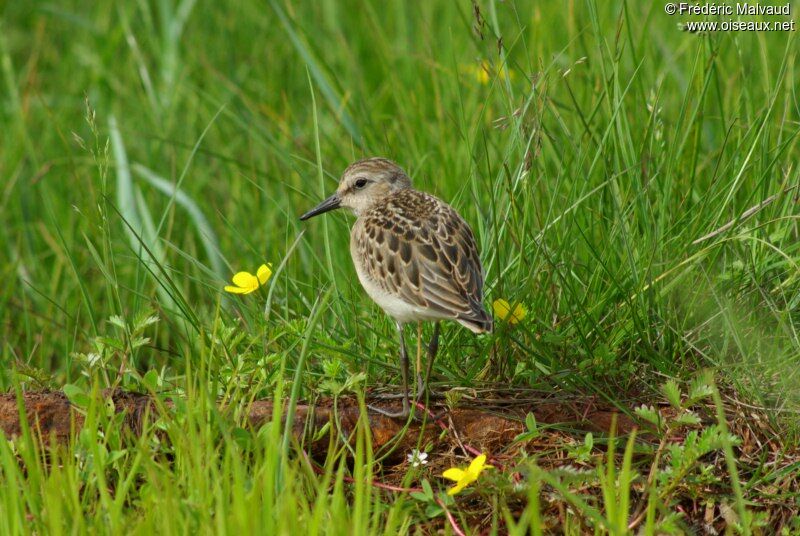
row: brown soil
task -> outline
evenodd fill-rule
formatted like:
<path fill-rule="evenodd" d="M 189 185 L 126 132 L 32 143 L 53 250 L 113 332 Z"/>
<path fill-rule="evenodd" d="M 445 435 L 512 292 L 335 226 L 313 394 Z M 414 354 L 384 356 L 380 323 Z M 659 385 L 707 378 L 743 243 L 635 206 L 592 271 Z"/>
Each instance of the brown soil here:
<path fill-rule="evenodd" d="M 607 432 L 616 415 L 618 433 L 628 433 L 637 426 L 632 419 L 610 407 L 600 406 L 591 399 L 560 402 L 490 399 L 482 408 L 465 406 L 446 411 L 436 404 L 429 408 L 431 413 L 442 416 L 437 423 L 430 416 L 422 421 L 423 409 L 416 410 L 421 418 L 414 419 L 405 432 L 401 434 L 405 420 L 389 418 L 368 409 L 373 448 L 377 452 L 391 444 L 394 455 L 390 454 L 384 461 L 388 463 L 403 461 L 405 453 L 419 445 L 434 441 L 445 426 L 464 442 L 479 450 L 498 451 L 498 446 L 509 445 L 524 429 L 523 419 L 528 412 L 533 413 L 539 425 L 556 424 L 599 433 Z M 22 395 L 27 424 L 42 437 L 65 444 L 83 424 L 83 416 L 60 391 L 48 392 L 27 392 Z M 156 406 L 151 396 L 115 390 L 103 392 L 103 397 L 113 401 L 116 411 L 125 413 L 124 425 L 136 434 L 141 430 L 144 416 L 157 414 Z M 294 428 L 297 439 L 312 436 L 334 418 L 334 400 L 321 398 L 314 406 L 299 403 L 294 418 Z M 0 428 L 8 438 L 20 435 L 22 426 L 17 398 L 13 393 L 0 394 Z M 337 415 L 334 423 L 344 437 L 352 437 L 361 413 L 356 398 L 341 398 L 336 401 Z M 272 400 L 255 400 L 246 411 L 248 423 L 256 429 L 271 419 L 273 408 Z M 324 458 L 329 443 L 326 435 L 309 445 L 309 453 L 316 458 Z M 389 402 L 376 398 L 367 400 L 368 405 L 394 411 L 399 408 L 399 402 Z M 172 403 L 167 399 L 163 406 L 170 408 Z"/>
<path fill-rule="evenodd" d="M 448 410 L 440 402 L 418 410 L 419 416 L 443 414 L 435 423 L 431 418 L 413 420 L 404 431 L 405 420 L 388 418 L 371 410 L 367 414 L 374 454 L 384 466 L 375 483 L 389 490 L 408 485 L 418 486 L 423 479 L 437 480 L 446 468 L 464 465 L 479 452 L 488 453 L 498 479 L 517 481 L 523 477 L 516 463 L 531 456 L 541 468 L 593 472 L 597 458 L 603 456 L 603 441 L 596 441 L 589 460 L 573 456 L 588 431 L 598 437 L 607 435 L 615 421 L 617 436 L 628 434 L 643 425 L 625 413 L 592 397 L 573 397 L 562 394 L 494 389 L 459 391 L 457 406 Z M 775 467 L 775 475 L 783 475 L 754 486 L 748 493 L 749 507 L 765 515 L 768 528 L 785 528 L 797 511 L 789 497 L 800 497 L 800 479 L 794 469 L 800 461 L 800 453 L 786 450 L 778 427 L 765 411 L 738 403 L 733 393 L 724 400 L 729 430 L 742 440 L 735 450 L 741 479 L 746 482 L 759 467 Z M 0 428 L 6 437 L 18 436 L 26 422 L 41 438 L 67 444 L 82 426 L 84 418 L 62 392 L 26 392 L 21 399 L 27 420 L 20 421 L 19 403 L 15 394 L 0 394 Z M 312 440 L 329 422 L 339 437 L 354 438 L 361 412 L 357 399 L 350 397 L 326 398 L 298 405 L 294 417 L 294 435 L 310 456 L 320 462 L 325 459 L 330 444 L 329 433 Z M 731 489 L 713 486 L 704 491 L 680 493 L 680 507 L 685 524 L 702 533 L 722 533 L 729 523 Z M 116 411 L 124 413 L 123 426 L 133 434 L 139 434 L 147 418 L 153 418 L 162 407 L 169 411 L 173 405 L 169 398 L 155 402 L 150 396 L 119 391 L 103 391 L 102 396 L 113 404 Z M 256 400 L 247 407 L 220 406 L 221 413 L 232 420 L 241 415 L 239 424 L 256 429 L 273 418 L 272 400 Z M 546 530 L 558 533 L 563 526 L 568 504 L 551 491 L 543 491 L 542 502 Z M 489 503 L 477 494 L 460 499 L 459 506 L 468 510 L 472 526 L 487 526 L 491 521 L 491 512 L 485 508 Z M 414 448 L 429 452 L 428 464 L 417 469 L 412 483 L 408 482 L 409 463 L 406 457 Z M 522 443 L 514 439 L 525 430 L 524 419 L 529 412 L 535 416 L 540 434 Z M 715 454 L 706 461 L 724 482 L 728 477 L 724 457 Z M 366 404 L 390 410 L 399 409 L 399 401 L 388 402 L 368 393 Z M 575 491 L 590 500 L 601 501 L 600 491 L 596 482 Z M 637 431 L 637 439 L 655 446 L 660 440 L 653 431 L 644 426 Z M 511 513 L 523 510 L 526 497 L 508 494 L 506 500 Z M 697 407 L 696 412 L 706 424 L 715 422 L 714 407 Z M 632 500 L 640 502 L 646 497 L 644 483 L 635 483 Z M 419 530 L 433 532 L 443 529 L 444 519 L 438 518 Z M 655 405 L 664 420 L 674 419 L 674 411 L 665 404 Z M 650 456 L 636 455 L 641 473 L 646 474 Z M 688 428 L 668 438 L 669 443 L 682 442 Z"/>

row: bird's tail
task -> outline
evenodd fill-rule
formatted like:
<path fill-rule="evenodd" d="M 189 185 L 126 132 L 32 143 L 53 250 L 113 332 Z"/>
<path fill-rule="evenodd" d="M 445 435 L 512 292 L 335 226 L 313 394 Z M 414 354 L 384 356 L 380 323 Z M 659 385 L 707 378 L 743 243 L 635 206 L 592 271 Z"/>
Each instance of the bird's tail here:
<path fill-rule="evenodd" d="M 489 333 L 493 331 L 493 322 L 492 318 L 481 305 L 475 309 L 472 315 L 461 315 L 456 319 L 459 323 L 473 332 L 478 334 L 483 333 Z"/>

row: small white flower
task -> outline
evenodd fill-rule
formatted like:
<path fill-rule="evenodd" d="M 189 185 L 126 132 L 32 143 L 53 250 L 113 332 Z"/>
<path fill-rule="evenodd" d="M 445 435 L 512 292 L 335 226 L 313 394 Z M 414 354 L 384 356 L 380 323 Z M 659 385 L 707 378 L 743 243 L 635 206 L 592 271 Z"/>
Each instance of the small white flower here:
<path fill-rule="evenodd" d="M 407 460 L 413 467 L 417 467 L 428 463 L 427 459 L 428 455 L 427 453 L 418 451 L 417 449 L 413 449 L 407 456 Z"/>

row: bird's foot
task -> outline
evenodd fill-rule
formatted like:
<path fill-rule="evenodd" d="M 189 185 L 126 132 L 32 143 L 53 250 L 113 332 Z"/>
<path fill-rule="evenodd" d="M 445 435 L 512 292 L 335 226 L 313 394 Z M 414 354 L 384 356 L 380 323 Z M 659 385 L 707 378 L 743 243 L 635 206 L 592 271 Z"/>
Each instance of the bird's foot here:
<path fill-rule="evenodd" d="M 402 399 L 408 396 L 408 394 L 398 393 L 379 393 L 371 396 L 371 397 L 378 400 L 393 400 Z"/>
<path fill-rule="evenodd" d="M 402 410 L 396 411 L 392 411 L 388 410 L 372 405 L 368 405 L 366 406 L 369 410 L 389 418 L 407 419 L 411 413 L 408 403 L 405 398 Z"/>
<path fill-rule="evenodd" d="M 426 382 L 421 375 L 417 375 L 417 389 L 415 398 L 417 402 L 421 402 L 427 398 L 427 399 L 431 400 L 436 399 L 440 399 L 445 398 L 443 394 L 434 392 L 430 386 L 430 381 Z"/>
<path fill-rule="evenodd" d="M 428 384 L 423 379 L 421 375 L 417 375 L 417 387 L 415 395 L 414 393 L 414 398 L 418 403 L 424 400 L 426 394 L 428 394 L 430 398 L 442 398 L 442 395 L 433 392 L 428 390 Z M 408 395 L 401 392 L 394 392 L 390 393 L 381 393 L 371 394 L 370 397 L 377 400 L 397 400 L 402 399 L 407 396 L 411 398 L 413 393 L 409 392 Z"/>
<path fill-rule="evenodd" d="M 425 381 L 421 374 L 417 374 L 417 386 L 416 401 L 417 403 L 421 402 L 424 398 L 427 390 L 427 386 Z"/>

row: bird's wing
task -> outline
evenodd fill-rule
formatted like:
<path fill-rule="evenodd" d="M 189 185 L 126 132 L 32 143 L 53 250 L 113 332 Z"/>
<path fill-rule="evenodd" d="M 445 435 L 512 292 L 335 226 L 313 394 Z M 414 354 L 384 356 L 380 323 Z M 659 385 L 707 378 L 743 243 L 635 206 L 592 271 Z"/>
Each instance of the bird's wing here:
<path fill-rule="evenodd" d="M 400 199 L 386 210 L 372 211 L 359 220 L 360 229 L 353 233 L 355 251 L 363 261 L 363 267 L 372 280 L 385 291 L 413 305 L 434 311 L 446 317 L 461 319 L 483 318 L 485 314 L 482 303 L 483 274 L 473 233 L 466 222 L 450 207 L 427 195 L 414 192 L 425 197 L 410 201 L 434 203 L 425 210 L 426 218 L 412 218 Z"/>

